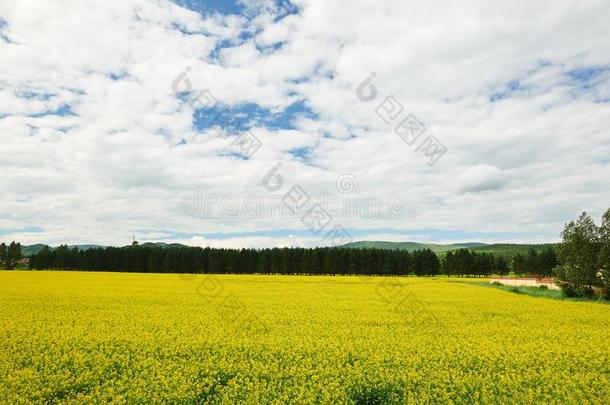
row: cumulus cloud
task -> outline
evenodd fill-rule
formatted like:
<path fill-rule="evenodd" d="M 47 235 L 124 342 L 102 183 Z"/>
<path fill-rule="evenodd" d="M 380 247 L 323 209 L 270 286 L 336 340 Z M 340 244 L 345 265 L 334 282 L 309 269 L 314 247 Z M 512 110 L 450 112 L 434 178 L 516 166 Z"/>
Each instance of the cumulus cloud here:
<path fill-rule="evenodd" d="M 497 167 L 489 165 L 476 165 L 465 170 L 463 174 L 458 177 L 458 191 L 463 193 L 472 192 L 479 192 L 497 190 L 503 187 L 507 180 L 505 174 Z"/>
<path fill-rule="evenodd" d="M 610 27 L 610 10 L 604 0 L 593 0 L 574 7 L 573 2 L 520 1 L 502 4 L 473 0 L 453 6 L 444 1 L 344 1 L 299 0 L 294 2 L 240 1 L 218 10 L 193 7 L 199 2 L 154 0 L 44 2 L 39 0 L 0 3 L 0 141 L 2 145 L 0 219 L 3 238 L 26 242 L 127 244 L 133 235 L 143 240 L 178 240 L 196 244 L 215 243 L 225 246 L 324 245 L 323 233 L 313 235 L 297 216 L 262 218 L 193 218 L 182 214 L 179 203 L 198 186 L 209 195 L 272 196 L 262 183 L 264 176 L 281 162 L 282 188 L 273 193 L 283 195 L 295 185 L 315 196 L 323 190 L 337 194 L 336 178 L 348 174 L 357 179 L 359 192 L 387 198 L 398 197 L 418 214 L 401 218 L 335 218 L 334 222 L 349 230 L 356 239 L 524 241 L 556 240 L 563 224 L 584 209 L 597 215 L 607 208 L 610 143 Z M 396 125 L 410 113 L 426 128 L 418 137 L 396 134 Z M 249 159 L 235 142 L 248 129 L 261 144 Z M 435 165 L 429 165 L 430 134 L 447 149 Z M 206 89 L 216 100 L 212 108 L 204 109 L 193 98 Z M 355 91 L 369 77 L 365 89 L 374 89 L 375 98 L 362 102 Z M 395 120 L 379 105 L 393 95 Z M 224 110 L 218 121 L 202 125 L 201 113 L 209 118 Z M 224 134 L 215 131 L 215 125 L 227 129 Z"/>

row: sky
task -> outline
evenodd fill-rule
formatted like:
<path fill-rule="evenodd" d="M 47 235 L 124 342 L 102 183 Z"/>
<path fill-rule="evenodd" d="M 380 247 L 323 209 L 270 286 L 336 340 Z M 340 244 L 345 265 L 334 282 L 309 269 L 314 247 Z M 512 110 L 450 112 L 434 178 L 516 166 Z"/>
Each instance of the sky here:
<path fill-rule="evenodd" d="M 24 243 L 125 245 L 135 239 L 220 247 L 329 246 L 356 240 L 377 240 L 449 243 L 464 241 L 530 243 L 559 241 L 563 225 L 585 210 L 597 220 L 610 204 L 610 9 L 606 0 L 493 2 L 485 0 L 447 1 L 388 1 L 146 0 L 96 1 L 0 0 L 0 240 Z"/>

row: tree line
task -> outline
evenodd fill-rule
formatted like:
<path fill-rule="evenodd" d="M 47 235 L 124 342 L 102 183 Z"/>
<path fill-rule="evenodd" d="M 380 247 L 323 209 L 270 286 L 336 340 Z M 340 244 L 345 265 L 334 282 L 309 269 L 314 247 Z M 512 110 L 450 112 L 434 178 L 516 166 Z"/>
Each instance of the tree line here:
<path fill-rule="evenodd" d="M 493 274 L 497 274 L 504 275 L 509 273 L 509 266 L 507 261 L 504 257 L 491 254 L 492 253 L 479 253 L 475 251 L 471 251 L 466 249 L 461 249 L 454 252 L 450 251 L 446 253 L 442 261 L 442 273 L 447 275 L 468 276 L 487 276 Z"/>
<path fill-rule="evenodd" d="M 451 252 L 440 258 L 430 249 L 412 251 L 371 248 L 315 248 L 311 249 L 299 248 L 247 249 L 220 249 L 216 248 L 141 246 L 134 242 L 133 246 L 97 248 L 81 250 L 63 245 L 55 249 L 45 248 L 30 258 L 29 267 L 33 269 L 51 269 L 161 273 L 167 273 L 306 274 L 401 275 L 432 276 L 441 274 L 463 276 L 488 276 L 492 274 L 507 275 L 513 266 L 520 273 L 532 273 L 549 274 L 554 265 L 546 257 L 555 255 L 552 249 L 541 253 L 531 252 L 524 258 L 518 255 L 511 262 L 502 256 L 463 249 Z"/>
<path fill-rule="evenodd" d="M 299 274 L 410 275 L 425 276 L 440 274 L 440 262 L 436 254 L 429 249 L 412 252 L 369 248 L 365 249 L 337 248 L 315 248 L 311 249 L 299 248 L 247 249 L 234 249 L 187 247 L 141 247 L 135 244 L 127 247 L 111 247 L 80 250 L 63 245 L 55 249 L 45 247 L 38 253 L 30 257 L 29 268 L 34 269 L 48 269 L 164 273 L 273 274 Z"/>
<path fill-rule="evenodd" d="M 543 276 L 548 277 L 553 275 L 553 271 L 558 264 L 558 260 L 557 255 L 554 249 L 550 247 L 548 247 L 539 252 L 534 249 L 530 249 L 526 255 L 517 254 L 512 258 L 511 265 L 512 271 L 516 274 L 537 274 Z"/>
<path fill-rule="evenodd" d="M 557 255 L 552 247 L 548 247 L 539 253 L 533 248 L 528 251 L 527 255 L 515 254 L 512 259 L 504 256 L 490 253 L 472 251 L 465 249 L 447 252 L 442 261 L 442 273 L 447 275 L 468 276 L 488 276 L 493 274 L 502 275 L 506 275 L 512 272 L 519 275 L 534 274 L 542 276 L 548 276 L 552 275 L 553 270 L 557 264 Z"/>

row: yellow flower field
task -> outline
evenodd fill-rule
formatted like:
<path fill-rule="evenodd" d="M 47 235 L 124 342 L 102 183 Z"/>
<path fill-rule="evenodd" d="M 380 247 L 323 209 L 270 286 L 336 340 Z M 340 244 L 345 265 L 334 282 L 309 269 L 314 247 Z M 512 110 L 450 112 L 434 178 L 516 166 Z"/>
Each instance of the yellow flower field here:
<path fill-rule="evenodd" d="M 143 403 L 164 402 L 197 403 L 458 403 L 610 403 L 610 305 L 537 298 L 458 282 L 442 277 L 435 279 L 281 276 L 216 276 L 196 275 L 0 271 L 0 402 L 5 403 L 77 403 L 88 402 Z"/>

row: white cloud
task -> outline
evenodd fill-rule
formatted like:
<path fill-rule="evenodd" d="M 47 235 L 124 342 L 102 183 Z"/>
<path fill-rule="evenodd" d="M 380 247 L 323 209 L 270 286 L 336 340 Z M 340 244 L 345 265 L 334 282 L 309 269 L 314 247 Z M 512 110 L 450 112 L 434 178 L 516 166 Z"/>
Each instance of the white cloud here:
<path fill-rule="evenodd" d="M 2 237 L 27 242 L 68 242 L 127 243 L 134 233 L 141 239 L 172 238 L 173 234 L 196 235 L 266 231 L 282 229 L 307 230 L 297 218 L 188 218 L 180 214 L 180 201 L 198 185 L 209 194 L 265 195 L 262 178 L 279 160 L 285 185 L 280 194 L 296 183 L 312 194 L 334 189 L 337 177 L 347 173 L 357 177 L 359 192 L 384 196 L 400 196 L 419 212 L 417 217 L 388 220 L 350 218 L 339 221 L 348 229 L 371 229 L 366 238 L 408 238 L 377 229 L 499 232 L 497 237 L 513 240 L 555 240 L 564 222 L 585 209 L 598 216 L 610 202 L 608 182 L 610 145 L 610 56 L 610 10 L 604 0 L 590 1 L 576 6 L 571 2 L 520 1 L 501 4 L 471 0 L 454 7 L 443 1 L 413 1 L 357 2 L 298 1 L 299 14 L 279 18 L 271 2 L 247 1 L 247 15 L 199 14 L 165 0 L 129 0 L 118 2 L 51 2 L 27 0 L 0 3 L 0 17 L 7 24 L 0 28 L 0 141 L 3 146 L 0 229 L 41 228 L 39 233 L 15 231 Z M 200 133 L 193 128 L 192 106 L 175 96 L 171 83 L 183 71 L 195 92 L 208 88 L 223 105 L 254 104 L 277 114 L 298 100 L 314 114 L 293 117 L 292 129 L 258 124 L 251 130 L 264 144 L 250 161 L 227 154 L 233 138 L 223 139 L 209 131 Z M 381 101 L 393 94 L 405 110 L 426 124 L 426 133 L 410 147 L 374 111 Z M 284 237 L 235 237 L 225 241 L 193 239 L 193 243 L 263 246 L 288 243 Z M 447 153 L 431 168 L 417 146 L 432 133 L 447 147 Z M 359 102 L 355 88 L 374 71 L 375 101 Z M 291 244 L 316 245 L 320 237 L 293 237 Z M 420 235 L 431 240 L 460 239 L 435 233 Z M 68 105 L 74 115 L 53 114 Z"/>
<path fill-rule="evenodd" d="M 489 165 L 477 165 L 467 169 L 463 174 L 458 177 L 458 191 L 463 193 L 470 192 L 481 192 L 485 191 L 498 190 L 502 188 L 506 182 L 506 174 L 496 167 Z"/>

